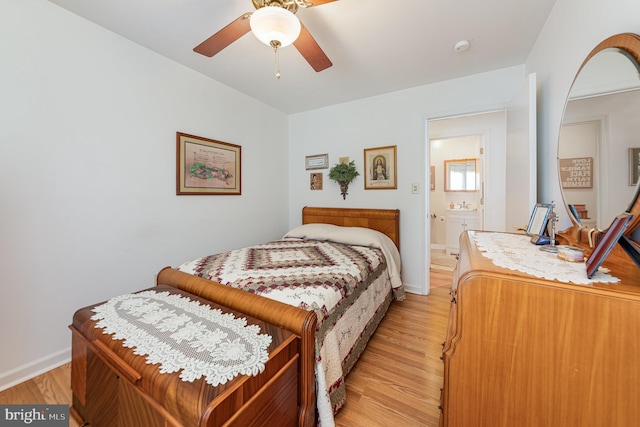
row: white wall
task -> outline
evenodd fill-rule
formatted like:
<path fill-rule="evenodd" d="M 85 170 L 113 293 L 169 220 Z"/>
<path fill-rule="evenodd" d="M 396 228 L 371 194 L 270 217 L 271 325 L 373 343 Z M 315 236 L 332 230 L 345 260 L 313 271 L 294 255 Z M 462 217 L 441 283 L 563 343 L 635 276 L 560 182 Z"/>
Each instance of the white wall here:
<path fill-rule="evenodd" d="M 514 67 L 448 81 L 297 114 L 290 116 L 290 226 L 298 225 L 301 220 L 300 210 L 304 205 L 384 208 L 401 209 L 401 251 L 403 262 L 403 278 L 408 290 L 418 293 L 428 293 L 425 246 L 425 229 L 428 213 L 425 209 L 425 175 L 428 171 L 425 156 L 425 126 L 428 119 L 504 108 L 517 88 L 524 80 L 524 67 Z M 320 191 L 309 191 L 309 171 L 304 170 L 305 155 L 328 153 L 330 167 L 338 162 L 339 157 L 347 156 L 354 160 L 359 171 L 363 172 L 364 148 L 397 145 L 398 190 L 364 190 L 364 180 L 359 176 L 350 186 L 346 201 L 340 196 L 338 184 L 328 179 L 328 169 L 324 171 L 324 189 Z M 411 183 L 420 183 L 420 194 L 411 194 Z"/>
<path fill-rule="evenodd" d="M 69 358 L 70 324 L 74 310 L 116 295 L 153 286 L 155 273 L 167 265 L 176 266 L 189 258 L 280 237 L 288 227 L 288 116 L 128 41 L 43 0 L 0 0 L 0 263 L 2 278 L 0 301 L 0 389 Z M 175 196 L 175 139 L 178 131 L 242 145 L 242 196 Z"/>
<path fill-rule="evenodd" d="M 571 224 L 560 200 L 562 200 L 556 163 L 558 137 L 566 99 L 573 80 L 581 64 L 590 51 L 601 41 L 610 36 L 625 32 L 640 33 L 640 3 L 636 0 L 612 0 L 605 2 L 601 0 L 558 0 L 545 25 L 526 63 L 527 73 L 536 72 L 538 81 L 538 199 L 542 202 L 556 201 L 559 207 L 560 220 L 559 229 L 565 228 Z M 620 211 L 624 210 L 628 206 L 621 206 Z"/>

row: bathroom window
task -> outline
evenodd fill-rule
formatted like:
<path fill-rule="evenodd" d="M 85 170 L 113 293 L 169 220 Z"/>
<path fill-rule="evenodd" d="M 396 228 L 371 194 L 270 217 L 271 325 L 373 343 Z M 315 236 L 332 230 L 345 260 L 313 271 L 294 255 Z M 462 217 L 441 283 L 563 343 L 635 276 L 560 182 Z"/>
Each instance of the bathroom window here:
<path fill-rule="evenodd" d="M 476 160 L 475 158 L 470 158 L 466 159 L 444 160 L 445 180 L 445 191 L 460 191 L 462 192 L 477 191 Z"/>

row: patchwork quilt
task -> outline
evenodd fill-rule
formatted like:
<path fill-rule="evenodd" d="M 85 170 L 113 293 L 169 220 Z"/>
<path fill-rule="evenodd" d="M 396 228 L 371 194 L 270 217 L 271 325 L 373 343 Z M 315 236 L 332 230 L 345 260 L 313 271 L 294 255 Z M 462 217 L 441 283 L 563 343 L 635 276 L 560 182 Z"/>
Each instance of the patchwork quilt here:
<path fill-rule="evenodd" d="M 334 426 L 333 415 L 345 404 L 345 388 L 344 379 L 364 349 L 370 337 L 381 320 L 393 298 L 400 300 L 405 297 L 400 276 L 400 259 L 396 247 L 387 236 L 369 229 L 318 224 L 309 224 L 292 230 L 280 240 L 200 258 L 181 264 L 179 270 L 305 309 L 315 311 L 318 318 L 316 338 L 316 374 L 319 422 L 323 426 Z"/>

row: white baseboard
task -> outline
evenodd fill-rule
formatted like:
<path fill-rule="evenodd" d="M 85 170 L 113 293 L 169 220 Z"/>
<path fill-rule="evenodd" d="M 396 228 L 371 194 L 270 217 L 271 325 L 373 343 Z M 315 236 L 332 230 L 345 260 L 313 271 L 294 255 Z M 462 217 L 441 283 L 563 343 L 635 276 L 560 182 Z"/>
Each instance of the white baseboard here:
<path fill-rule="evenodd" d="M 406 292 L 420 295 L 425 293 L 423 292 L 422 292 L 418 286 L 413 285 L 405 283 L 403 285 Z"/>
<path fill-rule="evenodd" d="M 70 347 L 26 364 L 7 372 L 0 373 L 0 391 L 5 390 L 62 365 L 69 362 L 71 359 L 71 350 Z"/>

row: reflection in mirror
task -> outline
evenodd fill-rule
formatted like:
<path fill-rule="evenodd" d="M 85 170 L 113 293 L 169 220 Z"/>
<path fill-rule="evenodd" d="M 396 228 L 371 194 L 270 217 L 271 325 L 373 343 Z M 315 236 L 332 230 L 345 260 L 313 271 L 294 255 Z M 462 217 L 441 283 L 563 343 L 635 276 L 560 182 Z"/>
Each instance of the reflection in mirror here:
<path fill-rule="evenodd" d="M 476 158 L 470 159 L 463 159 L 445 160 L 444 162 L 445 178 L 445 191 L 477 191 Z"/>
<path fill-rule="evenodd" d="M 614 218 L 628 207 L 638 215 L 640 211 L 640 202 L 637 198 L 637 185 L 630 185 L 630 148 L 640 147 L 640 121 L 637 116 L 640 111 L 640 81 L 638 59 L 640 52 L 640 38 L 634 35 L 624 34 L 607 39 L 592 51 L 577 75 L 570 92 L 562 122 L 558 146 L 558 163 L 562 192 L 567 209 L 576 225 L 604 229 L 608 227 Z M 635 218 L 630 230 L 636 227 L 640 218 Z"/>

